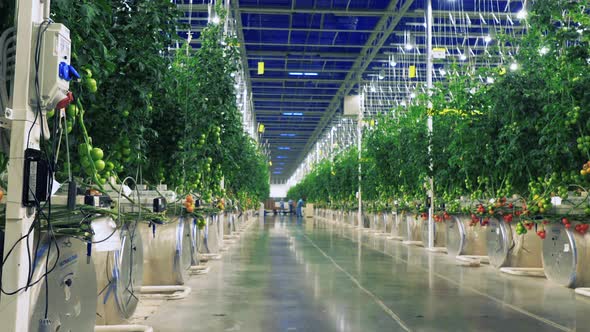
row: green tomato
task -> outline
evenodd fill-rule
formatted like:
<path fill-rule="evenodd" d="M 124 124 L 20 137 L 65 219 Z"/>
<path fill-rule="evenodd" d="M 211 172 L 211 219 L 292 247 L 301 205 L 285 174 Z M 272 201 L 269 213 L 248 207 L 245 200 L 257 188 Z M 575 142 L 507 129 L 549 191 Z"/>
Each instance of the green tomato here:
<path fill-rule="evenodd" d="M 98 148 L 93 148 L 90 153 L 93 160 L 95 161 L 100 160 L 104 157 L 104 153 L 102 149 Z"/>
<path fill-rule="evenodd" d="M 48 119 L 52 118 L 55 114 L 55 110 L 53 109 L 48 111 L 47 111 L 46 115 Z"/>
<path fill-rule="evenodd" d="M 88 153 L 92 151 L 92 147 L 90 144 L 82 143 L 78 146 L 78 151 L 81 156 L 87 156 Z"/>
<path fill-rule="evenodd" d="M 89 159 L 87 157 L 83 156 L 81 159 L 81 165 L 86 169 L 90 168 L 91 165 Z"/>
<path fill-rule="evenodd" d="M 129 111 L 126 110 L 122 112 L 123 117 L 127 118 L 129 115 L 130 114 Z"/>
<path fill-rule="evenodd" d="M 92 176 L 94 174 L 93 170 L 89 167 L 87 168 L 85 168 L 85 172 L 88 176 Z"/>
<path fill-rule="evenodd" d="M 121 149 L 121 152 L 124 157 L 128 157 L 131 153 L 131 149 L 128 147 Z"/>
<path fill-rule="evenodd" d="M 108 171 L 110 171 L 114 170 L 115 166 L 113 162 L 109 161 L 107 163 L 106 161 L 105 169 Z"/>
<path fill-rule="evenodd" d="M 76 117 L 78 113 L 78 109 L 76 105 L 74 104 L 70 104 L 67 108 L 66 113 L 69 118 L 74 118 Z"/>
<path fill-rule="evenodd" d="M 100 172 L 104 170 L 106 166 L 105 162 L 102 160 L 96 160 L 95 162 L 94 160 L 94 165 L 97 171 Z"/>
<path fill-rule="evenodd" d="M 97 91 L 97 82 L 96 80 L 92 78 L 89 78 L 85 80 L 85 84 L 87 89 L 92 93 L 96 93 Z"/>

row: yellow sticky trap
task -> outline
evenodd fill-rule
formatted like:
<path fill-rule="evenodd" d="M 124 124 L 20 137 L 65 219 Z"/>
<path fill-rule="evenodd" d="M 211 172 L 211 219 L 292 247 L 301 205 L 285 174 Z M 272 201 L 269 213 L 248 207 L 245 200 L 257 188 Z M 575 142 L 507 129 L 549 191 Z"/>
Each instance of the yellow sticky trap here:
<path fill-rule="evenodd" d="M 271 160 L 270 162 L 269 160 L 269 166 L 272 166 L 273 165 Z"/>
<path fill-rule="evenodd" d="M 409 68 L 409 78 L 415 78 L 416 76 L 416 66 L 412 65 Z"/>
<path fill-rule="evenodd" d="M 263 124 L 259 124 L 258 131 L 260 133 L 264 133 L 265 129 L 265 126 Z"/>
<path fill-rule="evenodd" d="M 258 62 L 258 75 L 263 75 L 265 71 L 265 63 L 263 62 Z"/>
<path fill-rule="evenodd" d="M 375 125 L 375 120 L 371 119 L 370 122 L 370 127 L 376 126 Z"/>

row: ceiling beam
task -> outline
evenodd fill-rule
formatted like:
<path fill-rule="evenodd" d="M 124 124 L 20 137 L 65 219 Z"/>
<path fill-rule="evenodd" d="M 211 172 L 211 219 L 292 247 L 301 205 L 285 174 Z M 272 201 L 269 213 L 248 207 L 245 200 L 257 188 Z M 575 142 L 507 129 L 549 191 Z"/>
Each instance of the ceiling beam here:
<path fill-rule="evenodd" d="M 251 78 L 253 82 L 301 82 L 303 83 L 308 82 L 312 82 L 315 84 L 329 84 L 340 83 L 345 80 L 339 79 L 320 79 L 309 76 L 310 77 L 292 78 L 279 78 L 257 77 L 253 77 Z"/>
<path fill-rule="evenodd" d="M 296 103 L 328 103 L 332 100 L 330 99 L 323 99 L 315 100 L 310 97 L 310 98 L 301 99 L 291 98 L 284 98 L 280 97 L 278 98 L 254 98 L 255 103 L 256 102 L 274 102 L 279 101 L 285 103 L 293 102 Z"/>
<path fill-rule="evenodd" d="M 281 31 L 304 32 L 339 32 L 362 33 L 372 33 L 372 30 L 362 30 L 340 29 L 333 29 L 325 28 L 327 29 L 313 28 L 291 28 L 293 29 L 285 28 L 263 27 L 252 26 L 244 27 L 244 30 L 270 31 Z"/>
<path fill-rule="evenodd" d="M 253 89 L 296 89 L 317 90 L 337 90 L 340 88 L 336 87 L 311 87 L 291 86 L 286 86 L 274 85 L 270 86 L 262 85 L 252 86 Z M 252 92 L 256 94 L 260 92 Z"/>
<path fill-rule="evenodd" d="M 288 93 L 268 93 L 258 92 L 254 93 L 254 98 L 257 98 L 257 96 L 270 97 L 292 96 L 301 96 L 300 92 L 296 90 L 293 90 Z M 334 94 L 313 94 L 313 97 L 328 97 L 332 98 Z"/>
<path fill-rule="evenodd" d="M 283 110 L 287 111 L 298 110 L 312 110 L 316 109 L 318 110 L 322 110 L 327 108 L 327 106 L 311 106 L 307 107 L 305 106 L 285 105 L 279 107 L 271 105 L 259 105 L 256 107 L 261 109 L 265 108 L 269 108 L 275 110 Z M 255 99 L 254 102 L 256 102 Z"/>
<path fill-rule="evenodd" d="M 248 52 L 248 57 L 270 57 L 277 56 L 275 57 L 296 56 L 321 57 L 321 59 L 311 58 L 313 59 L 300 59 L 303 60 L 308 60 L 323 61 L 327 58 L 331 57 L 340 58 L 344 58 L 349 57 L 351 62 L 355 60 L 358 54 L 343 52 L 338 53 L 309 51 L 259 51 L 253 50 Z M 301 60 L 299 59 L 289 59 L 292 60 Z"/>
<path fill-rule="evenodd" d="M 319 70 L 315 70 L 311 68 L 286 68 L 288 69 L 282 68 L 269 68 L 266 65 L 265 72 L 306 72 L 327 73 L 348 73 L 348 70 L 342 69 L 332 69 L 328 68 Z M 256 71 L 256 69 L 249 69 L 252 71 Z M 289 59 L 290 63 L 293 60 Z"/>
<path fill-rule="evenodd" d="M 375 58 L 394 30 L 400 21 L 407 13 L 414 0 L 406 0 L 399 10 L 397 10 L 398 0 L 391 0 L 387 9 L 383 11 L 383 15 L 377 24 L 374 31 L 371 35 L 361 51 L 351 70 L 347 75 L 342 85 L 333 99 L 328 109 L 325 113 L 321 121 L 308 142 L 304 150 L 298 158 L 295 164 L 300 164 L 304 159 L 326 127 L 331 121 L 334 115 L 341 106 L 344 98 L 362 78 L 362 76 L 366 69 Z"/>
<path fill-rule="evenodd" d="M 255 42 L 246 42 L 247 47 L 248 46 L 271 47 L 281 47 L 279 46 L 288 47 L 293 47 L 316 48 L 358 48 L 362 49 L 364 45 L 350 44 L 342 44 L 338 45 L 330 44 L 307 44 L 279 43 Z"/>
<path fill-rule="evenodd" d="M 330 8 L 321 9 L 319 8 L 296 8 L 274 7 L 249 7 L 242 6 L 239 10 L 243 13 L 271 15 L 313 14 L 331 14 L 337 16 L 356 16 L 360 17 L 369 16 L 380 17 L 384 12 L 380 10 L 357 9 L 353 10 Z"/>

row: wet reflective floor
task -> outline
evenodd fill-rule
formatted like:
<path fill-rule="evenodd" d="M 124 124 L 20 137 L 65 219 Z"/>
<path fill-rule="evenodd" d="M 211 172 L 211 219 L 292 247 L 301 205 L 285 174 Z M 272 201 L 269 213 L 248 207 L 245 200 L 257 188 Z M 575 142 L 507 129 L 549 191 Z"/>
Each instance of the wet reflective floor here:
<path fill-rule="evenodd" d="M 590 331 L 590 301 L 575 295 L 572 290 L 552 285 L 546 279 L 508 276 L 488 266 L 475 268 L 458 266 L 454 259 L 445 254 L 435 253 L 347 228 L 310 219 L 302 221 L 288 216 L 267 216 L 265 220 L 253 226 L 225 253 L 221 261 L 212 262 L 210 275 L 192 277 L 188 284 L 193 290 L 188 299 L 166 302 L 157 313 L 146 321 L 156 331 L 423 331 Z"/>

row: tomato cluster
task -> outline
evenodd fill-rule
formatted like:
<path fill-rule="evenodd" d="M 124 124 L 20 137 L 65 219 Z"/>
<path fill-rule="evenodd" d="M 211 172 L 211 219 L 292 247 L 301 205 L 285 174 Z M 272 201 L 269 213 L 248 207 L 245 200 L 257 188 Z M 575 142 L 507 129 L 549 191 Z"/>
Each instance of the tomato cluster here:
<path fill-rule="evenodd" d="M 187 195 L 184 203 L 185 211 L 188 213 L 193 213 L 195 209 L 195 202 L 193 197 L 191 196 L 193 195 Z"/>
<path fill-rule="evenodd" d="M 586 234 L 586 233 L 590 227 L 590 224 L 586 224 L 580 223 L 575 226 L 575 230 L 579 233 L 583 235 Z"/>

